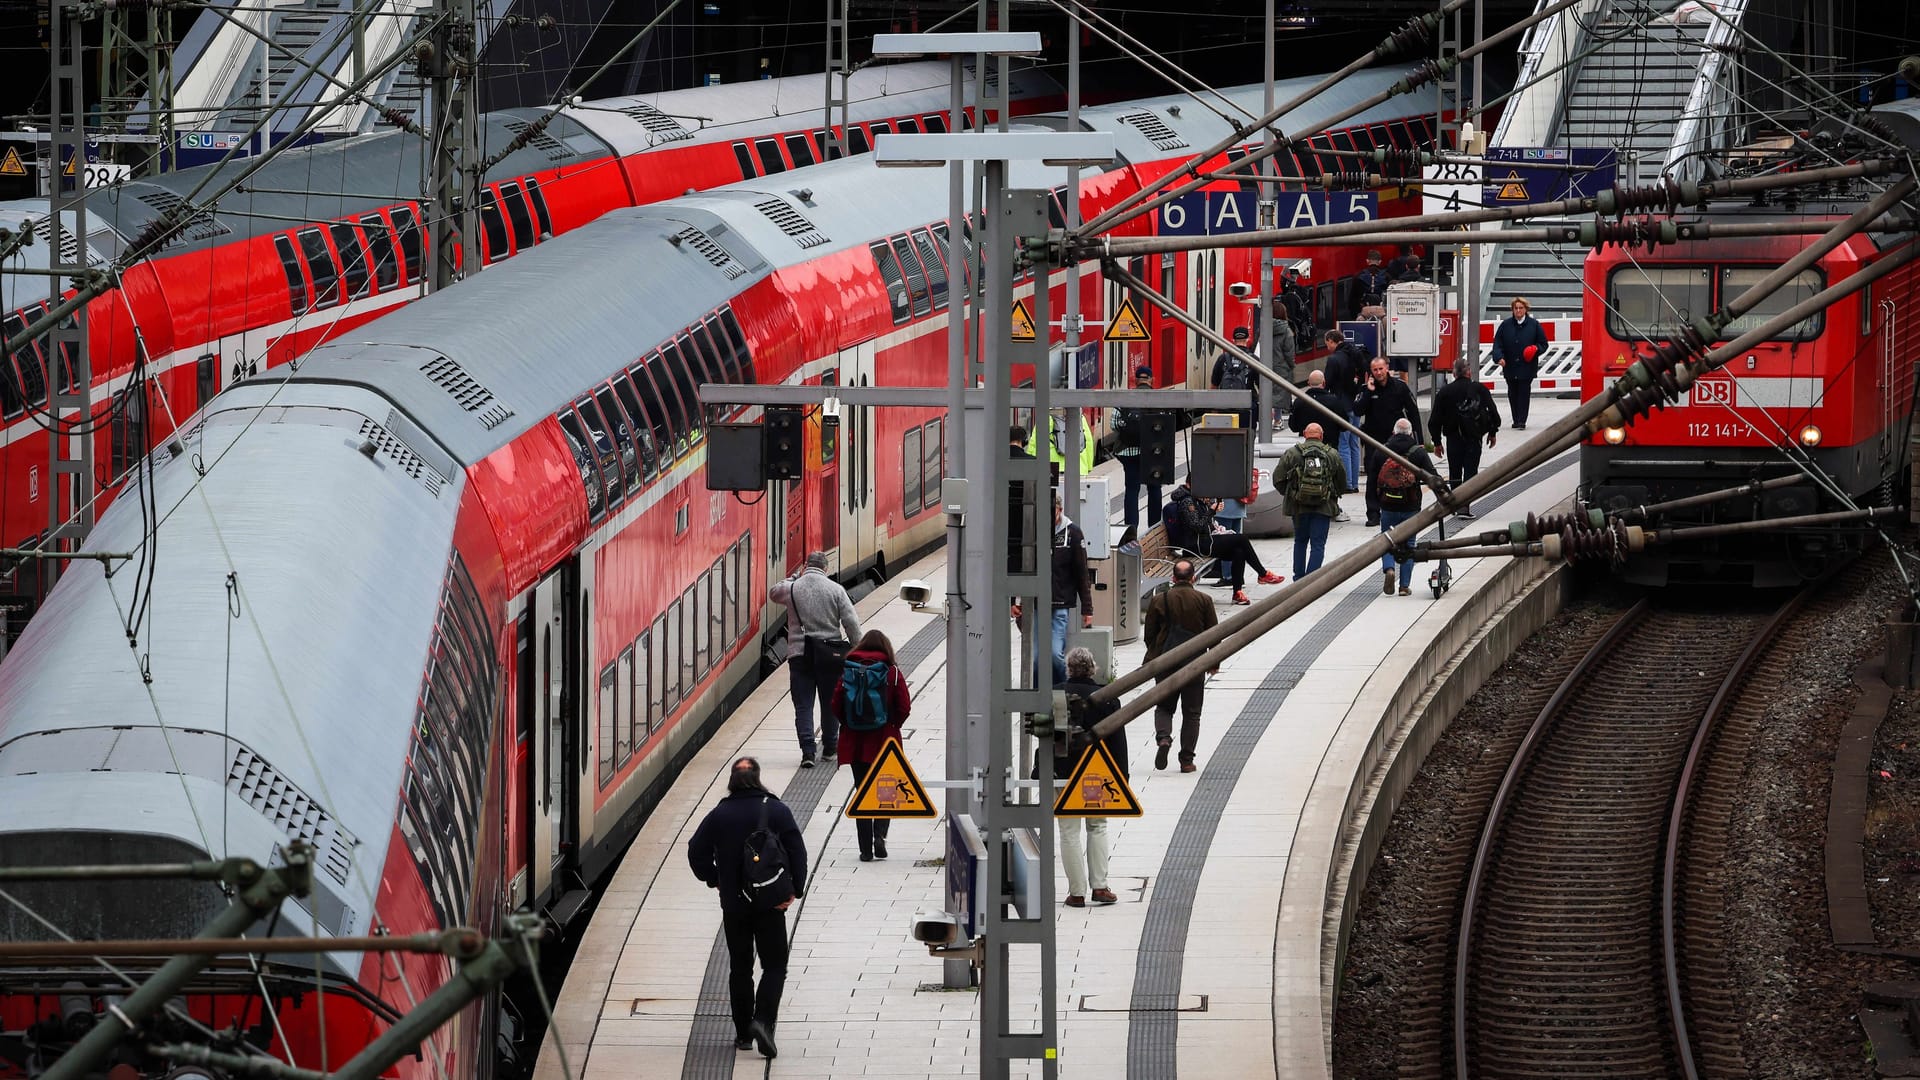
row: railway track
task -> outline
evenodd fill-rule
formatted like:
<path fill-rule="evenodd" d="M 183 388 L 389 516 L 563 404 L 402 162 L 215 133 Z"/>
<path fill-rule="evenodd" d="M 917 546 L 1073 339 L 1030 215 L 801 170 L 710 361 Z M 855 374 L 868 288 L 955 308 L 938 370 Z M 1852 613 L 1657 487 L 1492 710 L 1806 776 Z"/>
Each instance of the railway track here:
<path fill-rule="evenodd" d="M 1768 661 L 1775 639 L 1801 605 L 1799 597 L 1769 614 L 1657 610 L 1644 601 L 1624 614 L 1568 672 L 1527 730 L 1488 805 L 1460 898 L 1448 1001 L 1451 1071 L 1455 1077 L 1745 1077 L 1731 986 L 1717 945 L 1722 936 L 1719 874 L 1726 818 L 1748 735 L 1780 680 L 1780 665 Z"/>

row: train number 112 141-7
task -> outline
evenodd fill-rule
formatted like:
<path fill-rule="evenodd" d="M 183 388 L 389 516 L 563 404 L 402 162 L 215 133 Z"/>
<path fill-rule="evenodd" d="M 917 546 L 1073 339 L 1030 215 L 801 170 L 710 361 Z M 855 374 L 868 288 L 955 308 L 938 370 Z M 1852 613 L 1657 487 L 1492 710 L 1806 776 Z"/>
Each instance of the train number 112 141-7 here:
<path fill-rule="evenodd" d="M 1746 425 L 1735 422 L 1691 422 L 1686 425 L 1688 438 L 1707 438 L 1716 439 L 1735 438 L 1745 433 Z"/>

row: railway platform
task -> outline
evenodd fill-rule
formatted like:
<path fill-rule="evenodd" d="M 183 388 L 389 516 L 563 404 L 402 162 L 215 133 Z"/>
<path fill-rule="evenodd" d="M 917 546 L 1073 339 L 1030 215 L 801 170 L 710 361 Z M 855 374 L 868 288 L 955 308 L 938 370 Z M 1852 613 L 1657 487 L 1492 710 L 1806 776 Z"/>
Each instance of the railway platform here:
<path fill-rule="evenodd" d="M 1535 562 L 1456 560 L 1452 590 L 1436 601 L 1420 572 L 1413 597 L 1382 596 L 1377 572 L 1347 582 L 1224 666 L 1208 685 L 1196 774 L 1154 770 L 1151 723 L 1129 726 L 1132 781 L 1146 816 L 1110 822 L 1112 906 L 1058 910 L 1062 1075 L 1167 1079 L 1328 1076 L 1331 1000 L 1346 913 L 1401 787 L 1435 730 L 1415 722 L 1457 703 L 1554 609 L 1562 575 Z M 840 812 L 852 789 L 847 769 L 800 769 L 785 679 L 765 682 L 722 726 L 651 815 L 608 886 L 564 983 L 538 1063 L 537 1080 L 973 1075 L 978 1016 L 975 992 L 940 990 L 941 964 L 909 937 L 913 915 L 942 907 L 944 822 L 896 822 L 887 861 L 859 863 L 852 825 Z M 790 912 L 791 957 L 774 1062 L 733 1048 L 719 907 L 710 890 L 688 873 L 683 845 L 722 792 L 730 762 L 742 753 L 759 756 L 768 785 L 792 806 L 805 831 L 811 864 L 808 894 Z M 857 604 L 862 623 L 892 637 L 914 692 L 905 749 L 921 777 L 944 777 L 944 622 L 913 610 L 887 588 Z M 1562 454 L 1477 503 L 1480 528 L 1563 502 L 1576 483 L 1575 455 Z M 1359 496 L 1347 497 L 1353 522 L 1333 526 L 1328 558 L 1365 540 Z M 1269 566 L 1291 568 L 1291 540 L 1257 541 Z M 938 586 L 946 561 L 937 553 L 907 572 Z M 1573 406 L 1550 397 L 1534 405 L 1543 426 Z M 1145 648 L 1138 642 L 1117 649 L 1116 667 L 1138 665 Z M 1509 436 L 1488 457 L 1505 455 L 1521 440 Z M 1229 592 L 1208 590 L 1229 618 Z"/>

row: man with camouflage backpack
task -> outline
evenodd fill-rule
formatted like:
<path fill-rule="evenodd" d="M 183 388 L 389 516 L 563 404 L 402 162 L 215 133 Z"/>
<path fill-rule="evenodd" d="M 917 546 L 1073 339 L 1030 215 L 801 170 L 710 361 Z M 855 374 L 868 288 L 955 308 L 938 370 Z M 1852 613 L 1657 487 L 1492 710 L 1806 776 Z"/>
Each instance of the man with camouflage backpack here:
<path fill-rule="evenodd" d="M 1284 497 L 1284 509 L 1294 522 L 1293 556 L 1295 581 L 1299 580 L 1322 565 L 1326 540 L 1332 519 L 1339 509 L 1338 497 L 1346 488 L 1345 472 L 1337 452 L 1323 441 L 1324 431 L 1319 423 L 1306 425 L 1302 441 L 1284 453 L 1274 468 L 1274 486 Z"/>
<path fill-rule="evenodd" d="M 1481 457 L 1483 438 L 1486 449 L 1494 447 L 1501 420 L 1490 391 L 1475 379 L 1471 362 L 1463 358 L 1456 362 L 1453 369 L 1454 379 L 1435 395 L 1429 420 L 1432 438 L 1448 462 L 1450 484 L 1455 487 L 1477 474 Z M 1456 516 L 1465 519 L 1474 517 L 1470 509 L 1464 506 L 1456 511 Z"/>

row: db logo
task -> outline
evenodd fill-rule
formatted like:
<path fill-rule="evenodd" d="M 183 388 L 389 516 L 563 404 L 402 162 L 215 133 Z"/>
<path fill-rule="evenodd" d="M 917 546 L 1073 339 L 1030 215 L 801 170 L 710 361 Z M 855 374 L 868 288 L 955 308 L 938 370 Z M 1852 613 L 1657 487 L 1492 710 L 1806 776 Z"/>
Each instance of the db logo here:
<path fill-rule="evenodd" d="M 1691 405 L 1730 406 L 1734 405 L 1734 387 L 1732 381 L 1727 379 L 1698 380 L 1691 386 L 1690 401 Z"/>

